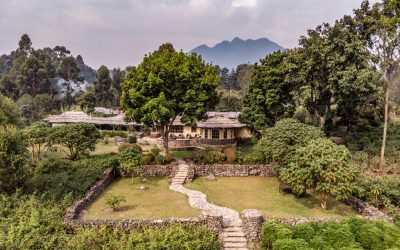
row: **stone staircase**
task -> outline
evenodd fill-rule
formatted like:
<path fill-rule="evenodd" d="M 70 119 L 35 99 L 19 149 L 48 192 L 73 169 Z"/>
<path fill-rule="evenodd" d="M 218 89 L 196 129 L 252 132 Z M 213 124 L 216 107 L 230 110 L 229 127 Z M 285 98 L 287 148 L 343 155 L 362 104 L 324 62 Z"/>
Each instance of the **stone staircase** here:
<path fill-rule="evenodd" d="M 227 222 L 223 224 L 223 231 L 221 235 L 220 234 L 220 238 L 223 244 L 223 249 L 226 250 L 248 250 L 247 245 L 247 240 L 245 236 L 245 234 L 242 227 L 242 222 L 240 221 L 236 221 L 238 222 Z"/>
<path fill-rule="evenodd" d="M 189 167 L 185 161 L 178 161 L 178 170 L 175 176 L 171 179 L 170 189 L 174 191 L 182 193 L 187 195 L 189 199 L 189 205 L 195 208 L 201 209 L 204 213 L 212 215 L 223 215 L 223 232 L 219 235 L 220 239 L 223 244 L 223 249 L 230 250 L 248 250 L 247 246 L 247 242 L 244 231 L 243 232 L 242 222 L 239 216 L 239 213 L 231 209 L 223 207 L 208 203 L 206 199 L 206 195 L 204 193 L 197 191 L 188 189 L 183 186 L 189 171 Z"/>

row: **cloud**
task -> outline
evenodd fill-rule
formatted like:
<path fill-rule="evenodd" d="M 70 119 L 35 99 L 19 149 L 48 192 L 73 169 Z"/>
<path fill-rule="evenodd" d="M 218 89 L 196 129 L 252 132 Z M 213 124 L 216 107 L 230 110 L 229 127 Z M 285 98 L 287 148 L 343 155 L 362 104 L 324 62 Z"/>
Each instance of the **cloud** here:
<path fill-rule="evenodd" d="M 324 22 L 332 22 L 346 14 L 350 14 L 352 10 L 361 4 L 361 0 L 203 0 L 42 0 L 38 1 L 26 0 L 0 0 L 0 54 L 9 52 L 17 47 L 18 40 L 23 33 L 28 33 L 31 37 L 35 49 L 47 46 L 65 45 L 74 55 L 81 54 L 86 62 L 94 67 L 98 67 L 103 64 L 112 67 L 119 66 L 123 67 L 139 63 L 145 54 L 156 49 L 161 43 L 172 42 L 176 48 L 188 51 L 201 44 L 213 45 L 223 40 L 230 40 L 237 36 L 244 39 L 266 37 L 288 48 L 296 46 L 300 35 L 306 34 L 306 30 Z"/>

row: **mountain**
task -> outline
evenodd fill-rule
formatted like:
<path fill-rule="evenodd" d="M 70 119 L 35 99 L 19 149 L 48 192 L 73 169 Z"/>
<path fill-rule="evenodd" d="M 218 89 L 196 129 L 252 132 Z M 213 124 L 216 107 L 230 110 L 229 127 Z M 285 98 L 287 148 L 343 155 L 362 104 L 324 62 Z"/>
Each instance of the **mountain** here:
<path fill-rule="evenodd" d="M 276 43 L 271 41 L 266 38 L 262 38 L 255 40 L 250 39 L 246 40 L 243 40 L 237 37 L 230 42 L 228 41 L 224 41 L 215 45 L 214 47 L 210 47 L 206 45 L 202 45 L 195 48 L 188 53 L 196 53 L 202 56 L 205 61 L 223 67 L 230 69 L 235 68 L 240 64 L 247 63 L 253 63 L 257 62 L 262 58 L 263 58 L 267 55 L 279 50 L 283 50 L 286 49 Z"/>

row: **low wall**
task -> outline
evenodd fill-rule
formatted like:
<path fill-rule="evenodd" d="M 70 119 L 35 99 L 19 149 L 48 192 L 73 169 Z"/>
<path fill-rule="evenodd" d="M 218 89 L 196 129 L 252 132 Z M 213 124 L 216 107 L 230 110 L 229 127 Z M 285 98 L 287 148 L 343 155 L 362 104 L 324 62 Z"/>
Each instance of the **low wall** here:
<path fill-rule="evenodd" d="M 141 170 L 140 176 L 168 176 L 170 177 L 174 175 L 178 168 L 177 162 L 173 162 L 173 163 L 166 165 L 143 165 L 141 166 L 142 172 Z M 128 173 L 122 169 L 118 169 L 118 172 L 120 176 L 125 177 L 131 177 L 133 173 Z M 136 176 L 138 175 L 133 175 Z"/>
<path fill-rule="evenodd" d="M 151 227 L 155 227 L 177 225 L 193 225 L 207 228 L 211 231 L 216 234 L 220 234 L 222 231 L 223 220 L 222 216 L 198 216 L 200 217 L 188 218 L 165 218 L 152 220 L 138 219 L 115 220 L 105 219 L 101 220 L 65 219 L 64 222 L 65 225 L 73 229 L 80 228 L 97 228 L 103 226 L 116 227 L 128 232 L 134 229 L 142 230 Z"/>
<path fill-rule="evenodd" d="M 238 176 L 254 176 L 275 177 L 276 173 L 272 169 L 271 165 L 261 165 L 255 164 L 251 165 L 229 164 L 200 165 L 196 165 L 190 164 L 190 166 L 194 168 L 194 176 L 206 176 L 210 175 L 231 177 Z"/>

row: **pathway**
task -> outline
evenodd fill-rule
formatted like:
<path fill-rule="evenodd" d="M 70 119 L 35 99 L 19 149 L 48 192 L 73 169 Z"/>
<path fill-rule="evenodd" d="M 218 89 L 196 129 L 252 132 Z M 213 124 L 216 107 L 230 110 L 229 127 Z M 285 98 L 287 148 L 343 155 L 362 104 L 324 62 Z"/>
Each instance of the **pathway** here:
<path fill-rule="evenodd" d="M 247 242 L 242 226 L 242 222 L 238 212 L 229 208 L 223 207 L 208 203 L 206 199 L 206 194 L 198 191 L 187 189 L 183 185 L 188 174 L 189 168 L 185 161 L 178 160 L 178 170 L 177 174 L 173 177 L 169 188 L 174 191 L 185 194 L 189 197 L 189 203 L 191 207 L 200 209 L 206 214 L 210 215 L 223 216 L 223 232 L 220 236 L 223 243 L 223 249 L 237 250 L 242 249 L 244 250 L 247 249 Z"/>

